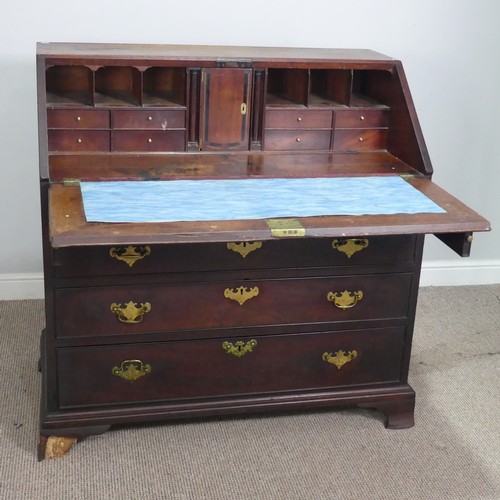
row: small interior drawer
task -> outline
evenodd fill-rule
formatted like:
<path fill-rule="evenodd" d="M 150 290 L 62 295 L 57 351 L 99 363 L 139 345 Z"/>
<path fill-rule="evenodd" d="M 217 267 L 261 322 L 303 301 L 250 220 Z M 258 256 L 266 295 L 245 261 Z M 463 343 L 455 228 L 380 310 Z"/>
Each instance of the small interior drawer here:
<path fill-rule="evenodd" d="M 161 130 L 185 128 L 186 124 L 186 114 L 185 110 L 175 110 L 164 109 L 160 110 L 113 110 L 111 113 L 113 129 L 152 129 Z"/>
<path fill-rule="evenodd" d="M 58 380 L 58 395 L 60 408 L 195 398 L 203 398 L 271 392 L 309 390 L 378 383 L 393 383 L 399 381 L 404 335 L 404 328 L 382 329 L 239 338 L 231 337 L 209 340 L 94 347 L 62 348 L 57 351 L 58 372 L 65 375 Z"/>
<path fill-rule="evenodd" d="M 92 129 L 108 129 L 110 123 L 109 112 L 105 110 L 75 109 L 47 109 L 47 125 L 49 129 L 79 129 L 83 128 Z"/>
<path fill-rule="evenodd" d="M 266 128 L 289 128 L 293 129 L 310 128 L 332 128 L 332 111 L 321 111 L 302 109 L 304 110 L 278 110 L 268 109 L 266 112 Z"/>
<path fill-rule="evenodd" d="M 110 151 L 110 135 L 109 131 L 101 130 L 73 130 L 53 129 L 48 131 L 48 147 L 49 151 L 62 151 L 73 152 L 96 151 Z"/>
<path fill-rule="evenodd" d="M 131 151 L 147 152 L 175 151 L 185 151 L 185 130 L 138 130 L 134 131 L 124 130 L 114 130 L 112 133 L 112 151 L 120 151 L 124 152 Z"/>
<path fill-rule="evenodd" d="M 386 149 L 387 129 L 335 129 L 334 134 L 334 151 L 338 151 L 347 152 L 351 151 L 356 152 L 363 151 L 382 150 Z"/>
<path fill-rule="evenodd" d="M 383 128 L 388 126 L 388 110 L 337 110 L 335 113 L 335 128 Z"/>
<path fill-rule="evenodd" d="M 313 130 L 309 129 L 293 130 L 285 130 L 267 129 L 265 132 L 265 150 L 326 150 L 330 149 L 331 130 Z"/>

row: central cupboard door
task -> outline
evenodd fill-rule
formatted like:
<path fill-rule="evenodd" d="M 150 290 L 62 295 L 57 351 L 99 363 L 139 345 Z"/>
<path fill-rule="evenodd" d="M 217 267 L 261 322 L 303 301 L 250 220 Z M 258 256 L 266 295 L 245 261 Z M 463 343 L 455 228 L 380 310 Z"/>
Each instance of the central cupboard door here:
<path fill-rule="evenodd" d="M 249 141 L 250 108 L 252 85 L 252 70 L 237 68 L 213 68 L 202 70 L 200 128 L 201 150 L 248 150 Z"/>

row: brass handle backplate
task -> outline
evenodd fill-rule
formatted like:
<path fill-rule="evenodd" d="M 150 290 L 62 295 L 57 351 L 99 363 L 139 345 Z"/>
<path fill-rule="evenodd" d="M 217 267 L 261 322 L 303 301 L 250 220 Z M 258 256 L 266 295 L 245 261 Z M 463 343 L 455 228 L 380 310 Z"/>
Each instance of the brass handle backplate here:
<path fill-rule="evenodd" d="M 368 239 L 352 238 L 354 239 L 335 239 L 332 243 L 332 247 L 340 252 L 345 253 L 349 259 L 355 253 L 360 251 L 365 248 L 367 248 L 369 244 Z"/>
<path fill-rule="evenodd" d="M 148 302 L 142 303 L 138 307 L 136 302 L 129 301 L 123 308 L 121 304 L 114 303 L 110 305 L 110 311 L 117 315 L 118 320 L 123 323 L 132 324 L 140 323 L 144 319 L 144 315 L 151 310 L 151 304 Z"/>
<path fill-rule="evenodd" d="M 247 288 L 241 285 L 239 288 L 233 289 L 226 288 L 224 291 L 224 297 L 237 302 L 242 305 L 248 300 L 255 297 L 259 294 L 259 288 L 257 287 Z"/>
<path fill-rule="evenodd" d="M 258 241 L 253 242 L 238 242 L 240 243 L 231 242 L 226 245 L 228 250 L 231 250 L 241 255 L 242 258 L 244 258 L 250 253 L 262 247 L 262 242 Z"/>
<path fill-rule="evenodd" d="M 112 368 L 112 374 L 116 376 L 120 377 L 127 381 L 132 383 L 139 378 L 142 377 L 151 372 L 151 367 L 149 364 L 145 364 L 140 360 L 134 359 L 136 360 L 125 360 L 121 363 L 120 367 L 116 366 Z"/>
<path fill-rule="evenodd" d="M 238 341 L 234 344 L 230 342 L 226 341 L 222 343 L 222 348 L 229 354 L 231 354 L 237 357 L 241 357 L 248 353 L 252 352 L 254 347 L 257 345 L 257 340 L 253 339 L 245 343 L 242 341 Z"/>
<path fill-rule="evenodd" d="M 130 268 L 138 261 L 151 254 L 151 248 L 148 246 L 141 247 L 127 246 L 126 248 L 112 247 L 109 252 L 110 256 L 126 263 Z"/>
<path fill-rule="evenodd" d="M 346 352 L 341 350 L 339 350 L 332 355 L 332 353 L 324 352 L 322 356 L 322 359 L 327 362 L 336 366 L 340 371 L 340 368 L 353 359 L 357 357 L 357 351 L 355 350 L 350 351 Z"/>
<path fill-rule="evenodd" d="M 329 292 L 327 295 L 327 300 L 332 303 L 338 308 L 343 310 L 354 307 L 363 297 L 363 291 L 351 291 L 345 290 L 342 292 Z"/>

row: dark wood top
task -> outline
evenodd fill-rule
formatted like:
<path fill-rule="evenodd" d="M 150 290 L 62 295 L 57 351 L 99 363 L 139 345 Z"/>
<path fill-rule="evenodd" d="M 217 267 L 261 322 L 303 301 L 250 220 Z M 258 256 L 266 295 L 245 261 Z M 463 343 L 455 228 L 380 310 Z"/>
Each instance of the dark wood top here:
<path fill-rule="evenodd" d="M 84 216 L 80 187 L 66 187 L 61 184 L 52 184 L 49 189 L 50 234 L 52 247 L 158 243 L 192 243 L 265 240 L 274 239 L 265 220 L 244 220 L 201 222 L 142 223 L 111 224 L 107 223 L 87 223 Z M 430 179 L 417 175 L 406 174 L 410 168 L 406 167 L 405 176 L 412 185 L 448 212 L 441 214 L 406 214 L 370 216 L 332 216 L 299 218 L 306 231 L 306 237 L 346 237 L 383 235 L 441 233 L 460 233 L 490 230 L 490 225 L 485 219 L 433 183 Z M 378 162 L 378 166 L 362 163 L 363 155 L 344 155 L 344 161 L 336 160 L 342 176 L 352 166 L 351 175 L 380 175 L 386 167 L 385 174 L 394 173 L 393 166 L 404 169 L 404 164 L 398 165 L 395 158 L 384 167 L 384 163 Z M 303 168 L 297 169 L 297 174 L 287 175 L 296 177 L 325 176 L 336 176 L 334 161 L 325 161 L 325 156 L 333 159 L 335 155 L 289 155 L 291 160 L 312 164 L 311 169 Z M 204 155 L 200 173 L 193 167 L 191 178 L 228 178 L 226 171 L 213 175 L 229 155 Z M 264 163 L 285 161 L 287 155 L 259 157 Z M 252 155 L 239 155 L 231 158 L 230 165 L 235 166 L 234 158 L 248 162 Z M 245 166 L 241 164 L 236 170 L 236 176 L 243 177 L 260 176 L 244 174 Z M 118 162 L 111 170 L 119 178 L 131 178 L 120 174 Z M 192 155 L 176 155 L 186 161 L 194 161 Z M 161 169 L 162 159 L 159 155 L 157 167 Z M 262 172 L 269 174 L 264 165 Z M 154 170 L 148 162 L 145 166 Z M 153 178 L 142 175 L 137 178 Z M 270 176 L 278 177 L 274 171 Z"/>
<path fill-rule="evenodd" d="M 298 48 L 266 47 L 177 45 L 123 44 L 71 43 L 37 43 L 37 54 L 48 57 L 55 56 L 59 59 L 76 57 L 80 59 L 110 58 L 127 60 L 160 59 L 191 61 L 222 59 L 233 59 L 237 60 L 248 59 L 255 61 L 275 62 L 293 60 L 297 61 L 306 60 L 310 62 L 318 61 L 343 62 L 347 63 L 360 61 L 381 62 L 395 61 L 391 58 L 371 50 L 363 49 Z"/>

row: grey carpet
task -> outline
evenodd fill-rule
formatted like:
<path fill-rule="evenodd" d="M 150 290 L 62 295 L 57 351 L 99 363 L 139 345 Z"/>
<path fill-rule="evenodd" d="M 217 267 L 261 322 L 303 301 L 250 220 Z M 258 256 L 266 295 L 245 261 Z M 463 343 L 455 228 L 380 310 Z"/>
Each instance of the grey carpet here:
<path fill-rule="evenodd" d="M 37 463 L 36 455 L 38 408 L 40 377 L 36 370 L 39 334 L 44 322 L 42 300 L 0 302 L 0 384 L 1 390 L 0 431 L 0 499 L 270 499 L 288 500 L 297 499 L 500 499 L 500 285 L 487 286 L 422 288 L 419 302 L 410 380 L 417 393 L 416 426 L 408 430 L 397 431 L 385 430 L 380 415 L 369 410 L 351 409 L 229 419 L 218 419 L 158 425 L 120 427 L 78 443 L 66 457 Z"/>

